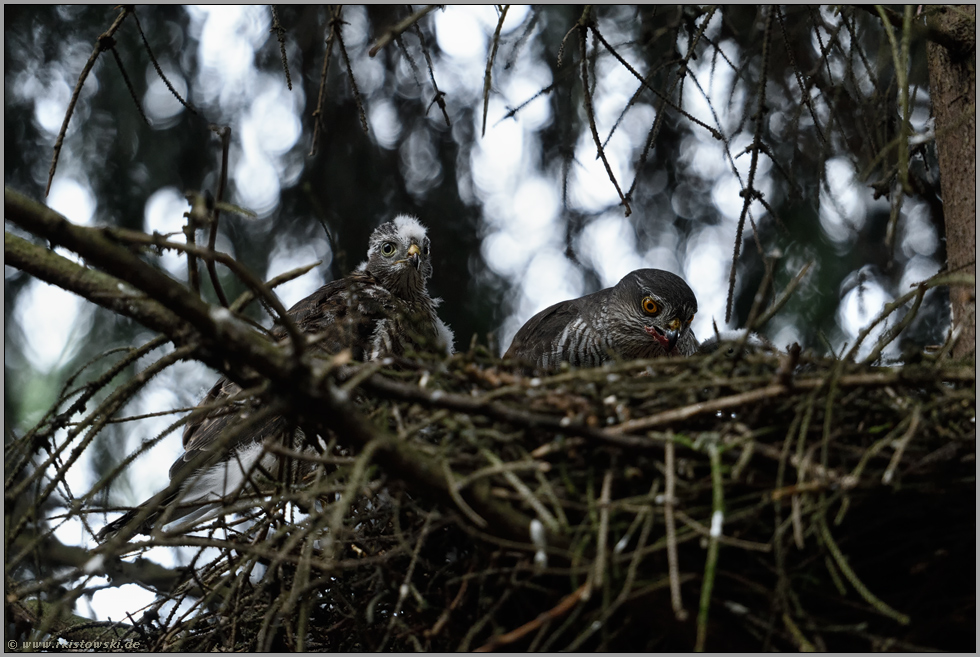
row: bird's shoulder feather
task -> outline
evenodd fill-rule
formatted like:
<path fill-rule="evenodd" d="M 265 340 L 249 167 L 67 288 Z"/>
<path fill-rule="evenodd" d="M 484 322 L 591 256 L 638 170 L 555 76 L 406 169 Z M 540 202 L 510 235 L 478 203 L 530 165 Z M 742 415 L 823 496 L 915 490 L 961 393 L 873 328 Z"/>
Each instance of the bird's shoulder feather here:
<path fill-rule="evenodd" d="M 581 316 L 582 302 L 588 297 L 583 297 L 557 303 L 539 312 L 524 324 L 515 336 L 510 347 L 503 357 L 509 359 L 520 359 L 535 362 L 538 357 L 550 344 L 553 339 L 558 336 L 568 323 Z"/>

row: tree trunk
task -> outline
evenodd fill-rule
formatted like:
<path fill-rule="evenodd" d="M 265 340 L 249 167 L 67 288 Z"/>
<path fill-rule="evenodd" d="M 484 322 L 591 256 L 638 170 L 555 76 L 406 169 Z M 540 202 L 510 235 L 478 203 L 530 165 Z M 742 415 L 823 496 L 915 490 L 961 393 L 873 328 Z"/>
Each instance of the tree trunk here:
<path fill-rule="evenodd" d="M 952 49 L 934 42 L 928 43 L 928 64 L 945 219 L 948 270 L 976 274 L 976 134 L 975 5 L 941 6 L 930 20 L 930 26 L 951 37 L 951 41 L 960 47 Z M 976 315 L 975 290 L 957 286 L 950 289 L 953 329 L 960 327 L 961 333 L 953 354 L 961 357 L 976 350 Z"/>

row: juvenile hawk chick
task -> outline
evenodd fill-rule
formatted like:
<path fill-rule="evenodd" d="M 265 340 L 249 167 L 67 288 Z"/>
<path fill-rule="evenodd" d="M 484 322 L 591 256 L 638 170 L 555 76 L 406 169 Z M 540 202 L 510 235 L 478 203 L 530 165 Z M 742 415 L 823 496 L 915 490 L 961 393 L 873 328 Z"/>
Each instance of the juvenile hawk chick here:
<path fill-rule="evenodd" d="M 369 238 L 368 259 L 347 277 L 328 283 L 293 306 L 287 313 L 303 334 L 309 335 L 309 348 L 327 356 L 350 348 L 355 359 L 365 361 L 412 351 L 453 354 L 453 333 L 436 314 L 437 301 L 429 297 L 426 284 L 432 273 L 429 239 L 425 228 L 414 218 L 403 214 L 377 228 Z M 217 502 L 241 489 L 247 478 L 258 472 L 279 473 L 278 457 L 264 446 L 271 441 L 296 449 L 304 449 L 304 437 L 281 415 L 273 416 L 235 436 L 228 448 L 220 449 L 214 444 L 229 425 L 240 424 L 257 409 L 254 400 L 243 400 L 216 409 L 185 427 L 183 438 L 184 453 L 170 468 L 170 480 L 183 476 L 201 452 L 215 452 L 197 472 L 187 477 L 177 493 L 160 493 L 105 527 L 100 533 L 99 539 L 123 528 L 147 506 L 156 506 L 138 530 L 148 534 L 166 507 L 180 505 L 167 513 L 165 525 L 182 518 L 186 523 L 220 507 Z M 243 390 L 239 385 L 222 376 L 203 399 L 201 405 L 212 405 Z M 284 344 L 288 338 L 285 329 L 278 323 L 272 329 L 272 337 Z"/>

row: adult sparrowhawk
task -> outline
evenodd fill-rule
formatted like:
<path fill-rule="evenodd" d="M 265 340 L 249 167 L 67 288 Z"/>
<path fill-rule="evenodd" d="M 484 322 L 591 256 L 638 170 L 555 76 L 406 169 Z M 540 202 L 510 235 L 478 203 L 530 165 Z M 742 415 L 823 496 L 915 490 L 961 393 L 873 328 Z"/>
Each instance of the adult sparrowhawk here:
<path fill-rule="evenodd" d="M 697 310 L 697 299 L 685 281 L 672 273 L 656 269 L 640 269 L 629 273 L 615 286 L 575 299 L 557 303 L 535 315 L 518 331 L 504 358 L 517 360 L 544 371 L 557 369 L 562 361 L 574 366 L 597 366 L 611 361 L 679 355 L 693 355 L 699 344 L 690 328 L 691 322 Z"/>

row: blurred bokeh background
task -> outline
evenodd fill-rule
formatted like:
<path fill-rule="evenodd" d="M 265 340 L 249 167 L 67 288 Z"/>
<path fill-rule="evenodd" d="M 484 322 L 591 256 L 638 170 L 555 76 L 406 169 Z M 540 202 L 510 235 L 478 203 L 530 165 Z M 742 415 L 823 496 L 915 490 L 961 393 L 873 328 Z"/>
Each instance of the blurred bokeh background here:
<path fill-rule="evenodd" d="M 878 16 L 858 8 L 726 6 L 713 10 L 690 6 L 598 6 L 584 48 L 591 105 L 610 171 L 630 203 L 628 215 L 597 151 L 583 91 L 581 6 L 508 7 L 474 6 L 436 8 L 371 58 L 368 51 L 388 29 L 421 6 L 344 6 L 338 24 L 327 6 L 277 7 L 292 88 L 288 87 L 270 6 L 137 7 L 136 18 L 165 76 L 196 112 L 178 103 L 156 71 L 131 16 L 115 34 L 115 47 L 146 120 L 142 118 L 113 55 L 102 53 L 80 92 L 46 203 L 75 222 L 181 234 L 186 192 L 217 189 L 221 146 L 208 124 L 232 129 L 227 201 L 254 211 L 256 219 L 223 213 L 217 245 L 265 278 L 320 260 L 316 270 L 276 290 L 288 306 L 361 262 L 370 230 L 399 213 L 416 214 L 431 230 L 435 273 L 429 290 L 445 300 L 440 312 L 465 350 L 473 338 L 500 353 L 526 319 L 552 303 L 612 285 L 632 269 L 657 266 L 687 278 L 699 299 L 696 334 L 744 324 L 768 262 L 774 278 L 769 300 L 810 262 L 814 264 L 791 300 L 762 330 L 779 348 L 795 341 L 818 353 L 840 352 L 890 302 L 939 270 L 946 259 L 923 38 L 912 38 L 903 68 L 909 84 L 913 197 L 893 195 L 901 108 L 893 52 Z M 18 5 L 5 7 L 5 185 L 43 200 L 54 144 L 79 75 L 96 41 L 119 13 L 113 7 Z M 153 336 L 148 330 L 5 266 L 5 440 L 36 422 L 78 368 L 111 348 L 143 344 Z M 193 406 L 217 375 L 198 363 L 181 363 L 158 376 L 124 410 L 127 417 Z M 72 471 L 68 484 L 86 491 L 96 477 L 174 421 L 168 416 L 111 426 Z M 180 448 L 175 434 L 150 450 L 113 492 L 115 503 L 134 503 L 165 485 L 167 467 Z M 884 355 L 897 359 L 904 349 L 941 342 L 949 324 L 947 294 L 929 291 L 916 321 Z M 330 25 L 340 29 L 332 43 L 316 144 L 314 122 Z M 186 260 L 174 254 L 148 256 L 178 279 L 186 280 Z M 738 241 L 732 316 L 726 321 L 729 274 Z M 58 535 L 64 542 L 86 541 L 78 524 L 66 523 Z M 495 49 L 484 129 L 484 87 L 489 53 Z M 245 288 L 219 267 L 223 285 L 232 298 Z M 758 190 L 744 212 L 744 189 Z"/>

